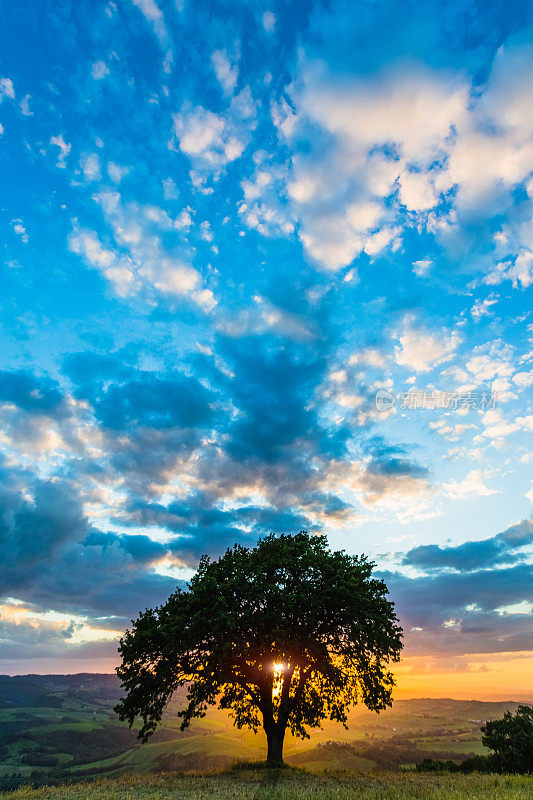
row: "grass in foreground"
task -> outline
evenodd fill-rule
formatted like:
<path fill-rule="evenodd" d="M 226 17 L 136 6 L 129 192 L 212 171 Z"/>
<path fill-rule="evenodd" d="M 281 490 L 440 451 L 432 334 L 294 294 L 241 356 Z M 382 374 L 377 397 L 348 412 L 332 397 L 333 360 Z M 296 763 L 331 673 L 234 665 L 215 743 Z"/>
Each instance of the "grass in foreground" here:
<path fill-rule="evenodd" d="M 116 780 L 100 779 L 94 782 L 33 789 L 26 786 L 0 796 L 4 800 L 182 800 L 279 800 L 376 800 L 530 800 L 533 795 L 533 776 L 509 776 L 474 774 L 468 775 L 443 775 L 411 773 L 329 773 L 313 775 L 296 768 L 268 769 L 261 765 L 243 764 L 228 770 L 214 774 L 196 775 L 172 773 L 127 776 Z"/>

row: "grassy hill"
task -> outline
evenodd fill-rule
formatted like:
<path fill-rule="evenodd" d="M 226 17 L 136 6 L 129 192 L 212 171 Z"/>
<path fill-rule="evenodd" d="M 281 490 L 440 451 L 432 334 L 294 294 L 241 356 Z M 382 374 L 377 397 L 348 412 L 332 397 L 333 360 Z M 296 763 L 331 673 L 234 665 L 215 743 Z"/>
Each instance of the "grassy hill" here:
<path fill-rule="evenodd" d="M 141 745 L 134 732 L 118 722 L 112 710 L 120 695 L 120 687 L 115 676 L 82 674 L 70 676 L 26 676 L 18 678 L 0 677 L 3 701 L 0 710 L 0 789 L 12 789 L 22 784 L 59 783 L 103 776 L 113 777 L 168 771 L 208 772 L 230 767 L 237 761 L 262 761 L 266 751 L 264 734 L 236 729 L 225 713 L 213 709 L 205 718 L 194 721 L 188 731 L 180 732 L 176 712 L 183 704 L 180 695 L 173 699 L 157 732 L 147 745 Z M 285 751 L 286 762 L 310 772 L 353 770 L 369 773 L 377 769 L 396 770 L 428 757 L 461 760 L 472 754 L 482 753 L 480 726 L 487 719 L 501 717 L 507 708 L 515 709 L 517 702 L 489 703 L 443 699 L 397 700 L 392 708 L 378 715 L 358 707 L 350 714 L 348 731 L 339 725 L 330 723 L 303 741 L 287 736 Z"/>
<path fill-rule="evenodd" d="M 3 797 L 7 800 L 157 800 L 241 800 L 359 800 L 483 800 L 530 800 L 533 792 L 533 776 L 451 775 L 423 775 L 416 773 L 329 773 L 318 776 L 294 768 L 285 770 L 257 768 L 252 765 L 242 765 L 241 767 L 211 775 L 195 775 L 171 774 L 140 776 L 128 776 L 117 780 L 99 779 L 90 783 L 37 788 L 23 787 Z"/>

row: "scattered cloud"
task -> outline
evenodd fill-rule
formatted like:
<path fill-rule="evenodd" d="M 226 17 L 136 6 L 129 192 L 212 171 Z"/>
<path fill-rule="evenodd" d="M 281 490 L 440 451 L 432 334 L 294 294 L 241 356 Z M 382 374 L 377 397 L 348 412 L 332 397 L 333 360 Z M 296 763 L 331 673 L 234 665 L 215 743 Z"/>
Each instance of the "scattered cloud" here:
<path fill-rule="evenodd" d="M 168 33 L 165 24 L 163 13 L 155 1 L 156 0 L 131 0 L 132 4 L 139 9 L 146 19 L 152 26 L 156 36 L 161 43 L 166 43 L 168 39 Z"/>
<path fill-rule="evenodd" d="M 19 105 L 20 110 L 23 116 L 33 116 L 33 112 L 30 110 L 29 101 L 31 100 L 31 96 L 27 93 L 21 101 Z"/>
<path fill-rule="evenodd" d="M 20 238 L 23 243 L 26 244 L 29 242 L 29 236 L 25 227 L 21 219 L 14 219 L 11 223 L 12 227 L 14 231 Z"/>
<path fill-rule="evenodd" d="M 449 359 L 455 352 L 461 342 L 461 335 L 456 331 L 442 331 L 438 333 L 432 333 L 409 324 L 398 338 L 400 344 L 395 347 L 395 356 L 397 364 L 411 370 L 418 372 L 427 372 L 437 365 Z"/>
<path fill-rule="evenodd" d="M 91 70 L 92 77 L 96 80 L 101 80 L 106 77 L 109 73 L 109 69 L 105 62 L 105 61 L 100 60 L 93 63 Z"/>
<path fill-rule="evenodd" d="M 256 108 L 249 87 L 245 87 L 239 94 L 233 97 L 226 114 L 220 115 L 201 106 L 194 107 L 186 103 L 178 113 L 173 115 L 174 131 L 180 150 L 190 158 L 195 168 L 202 174 L 217 179 L 225 166 L 239 158 L 249 143 L 251 134 L 256 125 Z"/>
<path fill-rule="evenodd" d="M 66 168 L 66 159 L 70 153 L 71 149 L 71 144 L 65 141 L 62 135 L 58 136 L 52 136 L 50 140 L 50 144 L 59 148 L 59 153 L 57 161 L 56 166 L 60 168 Z"/>
<path fill-rule="evenodd" d="M 276 24 L 276 17 L 272 11 L 264 11 L 262 18 L 262 23 L 264 28 L 268 33 L 272 33 L 274 31 Z"/>
<path fill-rule="evenodd" d="M 0 79 L 0 102 L 5 98 L 13 100 L 15 99 L 15 92 L 12 80 L 4 77 Z"/>
<path fill-rule="evenodd" d="M 225 93 L 231 93 L 235 88 L 238 78 L 238 65 L 232 64 L 226 52 L 221 50 L 213 51 L 211 58 L 211 62 L 217 78 Z"/>
<path fill-rule="evenodd" d="M 80 164 L 86 181 L 90 182 L 99 180 L 101 176 L 101 169 L 99 156 L 95 153 L 89 153 L 83 155 L 80 160 Z"/>
<path fill-rule="evenodd" d="M 484 482 L 484 476 L 481 470 L 471 470 L 462 481 L 452 479 L 442 487 L 445 494 L 453 498 L 462 499 L 469 497 L 479 497 L 491 495 L 497 493 L 499 490 L 488 488 Z"/>

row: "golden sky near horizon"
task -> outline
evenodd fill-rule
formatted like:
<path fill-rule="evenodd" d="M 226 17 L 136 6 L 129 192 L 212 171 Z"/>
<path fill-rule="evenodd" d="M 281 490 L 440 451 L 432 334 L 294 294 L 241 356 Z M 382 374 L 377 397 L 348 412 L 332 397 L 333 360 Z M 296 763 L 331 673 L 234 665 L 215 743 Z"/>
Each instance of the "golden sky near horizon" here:
<path fill-rule="evenodd" d="M 533 657 L 529 651 L 509 653 L 497 653 L 456 656 L 408 656 L 394 669 L 397 685 L 393 693 L 393 699 L 407 699 L 419 697 L 488 700 L 520 700 L 533 703 Z M 26 672 L 40 674 L 62 674 L 83 672 L 102 673 L 112 673 L 119 660 L 107 659 L 43 659 L 34 659 L 26 665 Z M 12 674 L 20 674 L 20 664 L 3 662 L 5 670 Z"/>
<path fill-rule="evenodd" d="M 394 694 L 396 698 L 423 697 L 451 697 L 455 699 L 504 700 L 508 699 L 533 700 L 533 658 L 531 652 L 522 651 L 511 653 L 496 653 L 441 657 L 427 656 L 406 657 L 395 670 L 397 685 Z"/>

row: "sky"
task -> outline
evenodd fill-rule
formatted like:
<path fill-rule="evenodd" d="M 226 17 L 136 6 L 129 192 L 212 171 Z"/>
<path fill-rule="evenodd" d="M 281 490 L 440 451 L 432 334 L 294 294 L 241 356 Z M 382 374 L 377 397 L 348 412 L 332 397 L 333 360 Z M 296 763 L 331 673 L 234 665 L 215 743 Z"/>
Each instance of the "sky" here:
<path fill-rule="evenodd" d="M 0 671 L 5 673 L 111 671 L 117 663 L 117 639 L 140 610 L 158 604 L 192 575 L 202 553 L 215 557 L 236 542 L 252 546 L 262 534 L 306 530 L 327 533 L 332 548 L 370 555 L 389 589 L 405 632 L 405 659 L 399 667 L 397 696 L 532 698 L 533 600 L 532 442 L 533 326 L 533 9 L 528 3 L 397 0 L 345 2 L 134 0 L 21 1 L 3 4 L 0 43 L 1 295 L 0 410 Z"/>

